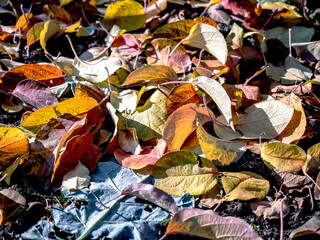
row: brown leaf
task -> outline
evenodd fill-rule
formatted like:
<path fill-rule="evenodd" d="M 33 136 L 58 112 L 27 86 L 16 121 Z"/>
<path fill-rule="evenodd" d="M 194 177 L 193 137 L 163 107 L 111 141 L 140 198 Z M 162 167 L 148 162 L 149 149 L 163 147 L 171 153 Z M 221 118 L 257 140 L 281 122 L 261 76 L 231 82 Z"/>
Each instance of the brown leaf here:
<path fill-rule="evenodd" d="M 280 207 L 282 200 L 283 199 L 279 199 L 275 201 L 260 201 L 253 203 L 250 204 L 252 211 L 259 217 L 262 215 L 264 219 L 279 219 L 280 217 Z M 285 202 L 283 202 L 283 217 L 285 217 L 289 212 L 289 207 L 287 203 Z"/>

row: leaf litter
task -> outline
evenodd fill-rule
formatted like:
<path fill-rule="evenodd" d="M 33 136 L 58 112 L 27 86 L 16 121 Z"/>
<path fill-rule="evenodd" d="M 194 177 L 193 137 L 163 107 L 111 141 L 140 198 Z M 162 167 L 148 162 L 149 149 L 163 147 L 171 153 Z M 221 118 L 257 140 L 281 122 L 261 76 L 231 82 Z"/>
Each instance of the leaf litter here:
<path fill-rule="evenodd" d="M 0 235 L 5 239 L 73 238 L 78 239 L 96 239 L 104 237 L 116 239 L 169 239 L 185 235 L 193 237 L 236 239 L 283 239 L 306 235 L 315 238 L 319 235 L 319 122 L 318 24 L 319 14 L 311 1 L 295 1 L 288 3 L 277 1 L 192 0 L 188 2 L 177 0 L 163 0 L 143 1 L 128 0 L 112 2 L 63 0 L 45 4 L 34 0 L 19 6 L 14 0 L 9 4 L 1 3 L 0 28 L 1 77 L 0 82 L 0 158 L 1 218 Z"/>

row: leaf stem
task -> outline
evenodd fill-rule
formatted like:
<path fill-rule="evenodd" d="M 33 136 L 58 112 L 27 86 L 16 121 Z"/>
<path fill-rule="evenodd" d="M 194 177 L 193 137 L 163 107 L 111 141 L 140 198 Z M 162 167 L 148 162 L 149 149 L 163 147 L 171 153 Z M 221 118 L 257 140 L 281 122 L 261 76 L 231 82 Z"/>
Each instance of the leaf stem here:
<path fill-rule="evenodd" d="M 315 185 L 318 189 L 320 192 L 320 186 L 316 183 L 317 182 L 312 179 L 314 178 L 311 178 L 311 176 L 305 172 L 304 171 L 305 176 L 307 176 Z"/>
<path fill-rule="evenodd" d="M 291 37 L 291 29 L 290 27 L 288 31 L 289 37 L 289 56 L 292 57 L 292 50 L 291 47 L 292 49 L 291 40 L 292 42 Z"/>
<path fill-rule="evenodd" d="M 283 219 L 283 204 L 287 198 L 286 196 L 281 200 L 280 205 L 280 240 L 283 240 L 283 224 L 284 226 Z"/>

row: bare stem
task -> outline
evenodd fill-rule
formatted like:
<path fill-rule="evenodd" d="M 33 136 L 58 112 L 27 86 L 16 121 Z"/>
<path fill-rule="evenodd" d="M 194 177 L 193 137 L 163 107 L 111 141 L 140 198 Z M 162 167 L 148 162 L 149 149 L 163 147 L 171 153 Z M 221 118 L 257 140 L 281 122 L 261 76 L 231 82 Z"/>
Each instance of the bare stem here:
<path fill-rule="evenodd" d="M 183 38 L 180 42 L 179 40 L 179 44 L 178 42 L 169 54 L 168 52 L 168 57 L 170 58 L 175 51 L 182 43 Z"/>
<path fill-rule="evenodd" d="M 261 33 L 265 28 L 269 22 L 270 22 L 273 17 L 278 11 L 277 8 L 270 16 L 263 26 L 260 30 Z"/>
<path fill-rule="evenodd" d="M 7 173 L 5 174 L 4 175 L 1 179 L 0 177 L 0 182 L 1 182 L 7 177 Z"/>
<path fill-rule="evenodd" d="M 280 240 L 283 240 L 283 224 L 284 226 L 283 219 L 283 203 L 284 203 L 286 199 L 286 195 L 281 201 L 280 206 Z"/>
<path fill-rule="evenodd" d="M 292 50 L 291 47 L 292 49 L 291 40 L 292 42 L 291 37 L 291 29 L 290 27 L 288 32 L 289 34 L 289 56 L 292 57 Z"/>
<path fill-rule="evenodd" d="M 314 179 L 310 177 L 310 175 L 305 172 L 304 171 L 305 176 L 307 176 L 315 185 L 318 189 L 320 192 L 320 188 L 319 185 L 315 182 L 317 181 L 312 180 Z"/>

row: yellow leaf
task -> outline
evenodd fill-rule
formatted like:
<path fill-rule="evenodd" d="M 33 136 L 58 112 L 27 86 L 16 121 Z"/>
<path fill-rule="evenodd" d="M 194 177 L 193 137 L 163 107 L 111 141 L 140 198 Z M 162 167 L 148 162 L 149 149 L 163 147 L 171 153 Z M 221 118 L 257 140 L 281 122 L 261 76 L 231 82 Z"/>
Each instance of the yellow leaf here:
<path fill-rule="evenodd" d="M 38 41 L 39 39 L 40 41 L 40 34 L 44 28 L 45 24 L 44 22 L 39 22 L 41 23 L 37 23 L 28 31 L 27 36 L 27 45 L 30 46 L 34 43 Z"/>
<path fill-rule="evenodd" d="M 31 13 L 27 13 L 22 15 L 21 15 L 18 20 L 15 27 L 17 32 L 20 29 L 22 33 L 27 32 L 32 26 L 34 21 L 33 20 L 33 14 Z"/>
<path fill-rule="evenodd" d="M 317 143 L 309 148 L 307 151 L 308 158 L 304 166 L 303 167 L 303 171 L 309 174 L 311 174 L 317 171 L 320 165 L 320 143 Z"/>
<path fill-rule="evenodd" d="M 133 0 L 125 0 L 123 1 L 117 1 L 113 3 L 107 8 L 103 21 L 107 26 L 111 26 L 114 24 L 118 25 L 121 29 L 125 29 L 127 31 L 133 31 L 141 28 L 144 26 L 146 18 L 143 8 L 141 4 Z"/>
<path fill-rule="evenodd" d="M 78 21 L 66 29 L 65 33 L 72 33 L 77 31 L 77 30 L 80 26 L 82 20 L 81 17 Z"/>
<path fill-rule="evenodd" d="M 263 146 L 261 152 L 261 157 L 265 164 L 271 169 L 275 168 L 292 173 L 293 172 L 298 172 L 306 162 L 307 156 L 303 149 L 295 145 L 288 144 L 279 142 L 272 142 Z"/>
<path fill-rule="evenodd" d="M 48 123 L 51 118 L 56 118 L 63 115 L 67 113 L 76 116 L 81 117 L 97 106 L 98 104 L 96 100 L 90 97 L 75 97 L 66 100 L 57 104 L 42 108 L 30 114 L 20 125 L 22 127 L 34 133 L 38 132 L 41 128 L 43 126 Z"/>
<path fill-rule="evenodd" d="M 48 53 L 46 49 L 46 44 L 49 38 L 50 38 L 58 32 L 60 31 L 60 25 L 58 21 L 54 20 L 48 20 L 50 21 L 46 21 L 44 25 L 44 29 L 41 31 L 40 36 L 40 44 L 42 48 L 43 48 L 46 53 Z"/>
<path fill-rule="evenodd" d="M 200 195 L 206 193 L 216 185 L 218 178 L 218 170 L 212 162 L 206 159 L 201 157 L 196 153 L 188 151 L 173 151 L 175 152 L 170 152 L 162 156 L 155 164 L 153 168 L 152 175 L 155 180 L 154 186 L 172 195 L 181 196 L 186 192 L 192 195 Z"/>
<path fill-rule="evenodd" d="M 225 201 L 232 201 L 236 199 L 239 200 L 248 200 L 256 198 L 260 199 L 264 198 L 267 194 L 269 190 L 270 186 L 269 182 L 259 175 L 251 172 L 223 172 L 222 180 L 222 184 L 225 191 L 227 193 L 224 198 Z"/>
<path fill-rule="evenodd" d="M 28 140 L 28 136 L 23 131 L 16 127 L 0 126 L 0 171 L 4 170 L 6 168 L 14 162 L 15 158 L 16 158 L 28 152 L 30 147 L 29 144 Z"/>

